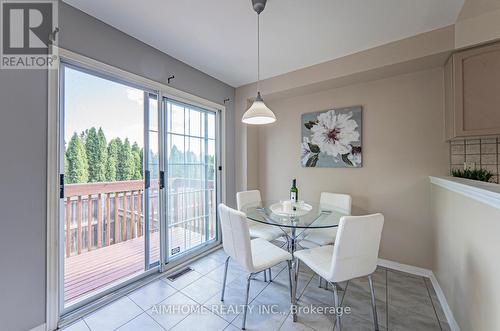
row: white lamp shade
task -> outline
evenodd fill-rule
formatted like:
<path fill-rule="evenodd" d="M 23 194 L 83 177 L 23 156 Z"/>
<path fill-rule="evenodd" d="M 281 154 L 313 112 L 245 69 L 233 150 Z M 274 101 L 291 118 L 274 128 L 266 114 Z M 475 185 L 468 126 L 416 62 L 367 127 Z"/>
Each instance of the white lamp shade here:
<path fill-rule="evenodd" d="M 257 125 L 268 124 L 272 123 L 276 121 L 276 117 L 274 113 L 266 106 L 261 97 L 259 92 L 257 98 L 250 107 L 244 114 L 242 118 L 242 122 L 248 124 Z"/>

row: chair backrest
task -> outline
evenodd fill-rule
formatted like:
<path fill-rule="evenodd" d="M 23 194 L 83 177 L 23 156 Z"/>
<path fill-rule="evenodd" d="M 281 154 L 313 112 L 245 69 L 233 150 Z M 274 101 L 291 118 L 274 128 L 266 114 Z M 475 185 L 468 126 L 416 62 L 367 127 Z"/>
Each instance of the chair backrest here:
<path fill-rule="evenodd" d="M 327 192 L 322 192 L 320 198 L 320 206 L 323 208 L 331 208 L 338 211 L 346 214 L 347 215 L 351 215 L 351 211 L 352 199 L 350 195 L 346 194 L 331 193 Z"/>
<path fill-rule="evenodd" d="M 381 213 L 377 214 L 362 216 L 345 216 L 341 218 L 335 241 L 334 247 L 329 281 L 334 282 L 339 282 L 368 275 L 374 272 L 377 266 L 381 235 L 384 221 L 384 217 Z"/>
<path fill-rule="evenodd" d="M 244 268 L 248 271 L 253 270 L 253 265 L 249 229 L 245 214 L 241 212 L 228 207 L 221 203 L 219 206 L 219 212 L 222 231 L 223 248 L 227 255 L 233 259 Z"/>
<path fill-rule="evenodd" d="M 241 212 L 243 207 L 256 207 L 260 206 L 262 201 L 260 191 L 258 190 L 249 190 L 251 191 L 246 191 L 238 192 L 236 196 L 237 202 L 237 209 Z"/>

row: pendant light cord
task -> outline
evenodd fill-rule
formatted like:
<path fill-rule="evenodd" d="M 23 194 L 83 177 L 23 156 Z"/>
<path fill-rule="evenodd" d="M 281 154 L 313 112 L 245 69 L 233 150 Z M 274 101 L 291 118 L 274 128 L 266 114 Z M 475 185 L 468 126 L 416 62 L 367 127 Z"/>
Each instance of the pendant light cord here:
<path fill-rule="evenodd" d="M 258 72 L 257 73 L 258 78 L 257 83 L 257 91 L 260 92 L 260 14 L 257 14 L 257 57 Z"/>

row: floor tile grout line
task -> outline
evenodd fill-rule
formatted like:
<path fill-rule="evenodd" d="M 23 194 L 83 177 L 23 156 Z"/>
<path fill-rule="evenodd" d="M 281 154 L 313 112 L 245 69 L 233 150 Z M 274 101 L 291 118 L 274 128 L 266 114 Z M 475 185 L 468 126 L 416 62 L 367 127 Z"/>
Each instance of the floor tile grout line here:
<path fill-rule="evenodd" d="M 115 328 L 114 330 L 116 330 L 128 323 L 135 319 L 136 318 L 146 312 L 141 307 L 130 298 L 129 299 L 128 295 L 125 295 L 131 302 L 139 308 L 142 312 L 137 315 L 136 315 L 132 318 L 124 323 Z"/>
<path fill-rule="evenodd" d="M 389 283 L 388 279 L 389 273 L 394 270 L 384 268 L 385 274 L 385 284 L 386 288 L 385 290 L 386 300 L 385 304 L 386 310 L 386 328 L 388 331 L 390 327 L 389 318 L 389 306 L 391 306 L 389 302 Z M 116 328 L 122 327 L 137 318 L 145 312 L 147 317 L 153 319 L 156 325 L 157 323 L 162 330 L 166 329 L 148 313 L 147 310 L 143 308 L 128 295 L 127 293 L 125 296 L 133 302 L 137 306 L 138 306 L 141 312 Z M 431 295 L 430 287 L 431 285 L 427 282 L 425 277 L 419 276 L 415 277 L 416 278 L 422 279 L 426 287 L 427 297 L 430 298 L 434 313 L 438 321 L 440 329 L 443 330 L 442 322 L 437 315 L 436 304 Z M 303 290 L 301 292 L 299 298 L 302 298 L 307 291 L 306 289 L 310 286 L 314 285 L 314 274 L 305 273 L 303 275 L 308 277 L 304 281 L 305 285 Z M 196 302 L 194 303 L 211 311 L 207 307 L 206 301 L 202 305 L 181 290 L 178 290 L 163 279 L 175 292 L 170 295 L 159 303 L 178 292 Z M 249 304 L 257 302 L 259 297 L 263 291 L 267 289 L 272 282 L 266 282 L 262 288 L 256 292 L 254 298 L 250 300 Z M 238 316 L 230 321 L 227 320 L 223 317 L 215 313 L 212 313 L 216 316 L 227 322 L 226 328 L 233 326 L 238 327 L 234 322 L 237 320 Z M 345 301 L 347 292 L 353 285 L 348 281 L 342 294 L 341 305 L 346 303 Z M 284 324 L 290 316 L 290 312 L 284 312 L 284 318 L 279 323 L 278 330 L 282 329 Z M 287 273 L 287 268 L 283 267 L 280 271 L 275 273 L 273 279 L 277 279 L 283 273 Z M 171 327 L 175 327 L 182 322 L 194 313 L 191 313 L 184 316 Z M 79 319 L 82 320 L 88 329 L 92 331 L 92 330 L 83 317 Z M 206 273 L 198 273 L 204 278 L 210 271 Z M 282 280 L 281 282 L 275 284 L 283 285 Z M 307 328 L 311 328 L 310 326 L 306 324 Z M 400 274 L 406 275 L 404 272 Z M 237 280 L 236 277 L 233 281 Z M 396 270 L 395 273 L 399 273 Z M 213 280 L 212 278 L 208 277 L 208 278 Z M 214 294 L 216 297 L 218 294 Z"/>
<path fill-rule="evenodd" d="M 431 318 L 431 317 L 425 314 L 418 312 L 414 310 L 405 309 L 405 311 L 406 311 L 413 314 L 418 316 L 423 317 Z M 423 278 L 422 279 L 426 287 L 427 293 L 431 302 L 432 305 L 433 303 L 432 298 L 429 293 L 428 291 L 427 285 L 425 281 L 425 277 L 419 276 L 414 278 L 419 279 Z M 439 319 L 440 318 L 437 318 L 437 313 L 436 315 L 435 309 L 433 309 L 435 313 L 435 317 L 438 319 L 438 324 L 441 329 L 441 325 Z M 388 300 L 387 302 L 388 306 L 392 307 L 397 308 L 398 306 L 390 304 Z M 396 273 L 400 273 L 402 272 L 396 271 Z M 392 271 L 394 270 L 392 269 L 387 269 Z M 390 286 L 387 286 L 387 290 L 389 287 Z M 386 310 L 389 311 L 389 309 Z"/>
<path fill-rule="evenodd" d="M 200 304 L 194 299 L 189 296 L 185 293 L 172 286 L 168 284 L 168 280 L 163 280 L 171 287 L 176 291 L 159 302 L 152 305 L 150 308 L 155 305 L 159 304 L 164 301 L 176 294 L 179 293 L 185 296 L 201 306 L 203 306 L 204 305 Z M 143 310 L 143 312 L 147 314 L 148 318 L 149 317 L 164 330 L 167 330 L 149 314 L 148 315 L 148 311 L 139 306 L 139 308 Z M 190 314 L 188 314 L 182 319 L 179 322 L 172 326 L 172 328 L 174 327 L 181 322 L 186 318 L 192 314 L 191 312 Z M 131 320 L 124 324 L 120 326 L 120 327 L 126 324 L 139 316 L 140 315 L 138 315 Z M 128 298 L 132 301 L 138 306 L 138 305 L 132 298 Z M 191 283 L 186 286 L 186 287 L 190 285 Z M 202 277 L 204 276 L 203 274 Z"/>
<path fill-rule="evenodd" d="M 236 315 L 231 321 L 227 321 L 224 317 L 216 313 L 211 312 L 215 315 L 221 318 L 227 322 L 230 324 L 228 325 L 235 325 L 231 323 L 234 321 L 235 321 L 240 314 Z M 248 305 L 252 304 L 257 298 L 260 294 L 269 284 L 268 282 L 263 288 L 255 297 L 250 300 L 249 299 Z M 207 301 L 208 301 L 213 297 L 219 295 L 219 294 L 220 293 L 216 294 L 205 301 L 206 302 L 200 305 L 207 309 L 209 308 L 206 305 Z M 225 285 L 228 286 L 228 285 L 229 284 Z M 233 280 L 234 281 L 237 279 Z M 226 327 L 227 329 L 227 326 Z"/>
<path fill-rule="evenodd" d="M 87 326 L 88 330 L 92 331 L 92 330 L 85 320 L 83 318 L 79 319 Z"/>
<path fill-rule="evenodd" d="M 290 312 L 288 312 L 286 316 L 281 323 L 277 330 L 278 331 L 280 331 L 283 325 L 286 321 L 289 316 L 290 316 Z"/>
<path fill-rule="evenodd" d="M 147 317 L 151 319 L 154 323 L 158 325 L 161 329 L 166 331 L 167 329 L 165 328 L 161 325 L 151 316 L 145 311 L 142 311 L 144 312 L 140 314 L 123 324 L 114 329 L 115 331 L 122 327 L 123 326 L 127 324 L 133 320 L 137 318 L 145 313 Z"/>
<path fill-rule="evenodd" d="M 436 307 L 435 306 L 434 301 L 432 297 L 430 292 L 428 283 L 425 278 L 424 276 L 424 281 L 432 306 L 435 313 L 435 316 L 438 322 L 439 326 L 441 330 L 442 331 L 443 329 L 441 323 L 441 322 L 437 313 Z"/>
<path fill-rule="evenodd" d="M 156 324 L 157 325 L 163 330 L 167 331 L 167 329 L 165 328 L 158 322 L 148 314 L 147 315 L 147 311 L 146 314 L 152 321 L 153 319 L 154 324 L 155 322 Z"/>
<path fill-rule="evenodd" d="M 304 294 L 305 290 L 309 285 L 314 277 L 314 275 L 312 275 L 312 276 L 307 283 L 304 288 L 302 292 L 297 299 L 303 298 L 302 297 Z M 319 278 L 319 275 L 318 276 Z"/>

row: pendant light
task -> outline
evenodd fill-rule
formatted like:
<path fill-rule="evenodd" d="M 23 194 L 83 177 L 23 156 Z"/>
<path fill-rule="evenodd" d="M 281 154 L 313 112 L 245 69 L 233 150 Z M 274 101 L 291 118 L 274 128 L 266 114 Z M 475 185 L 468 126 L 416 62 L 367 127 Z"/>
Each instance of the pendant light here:
<path fill-rule="evenodd" d="M 264 10 L 267 0 L 252 0 L 253 7 L 257 15 L 257 70 L 257 96 L 255 100 L 248 110 L 244 114 L 242 118 L 242 122 L 248 124 L 259 125 L 272 123 L 276 121 L 276 117 L 272 111 L 265 104 L 260 93 L 260 18 L 260 13 Z"/>

